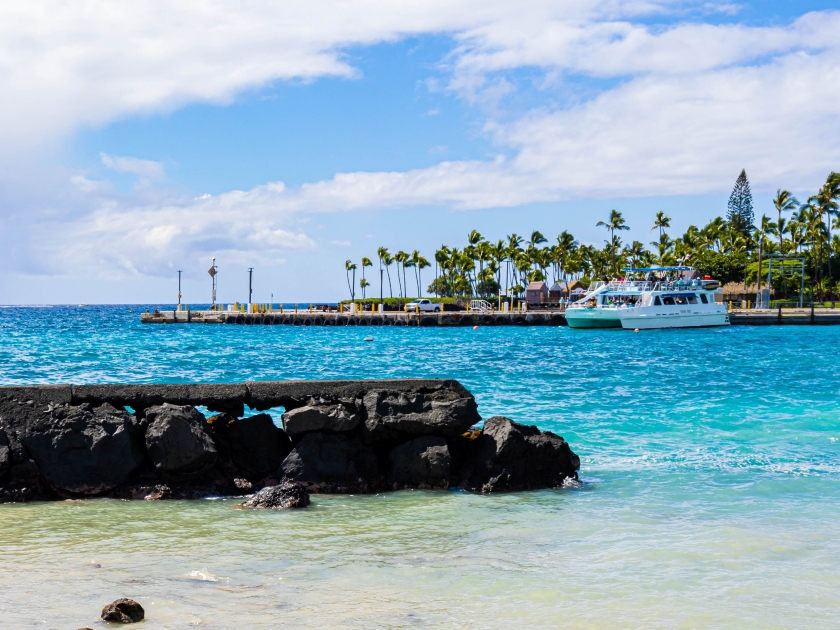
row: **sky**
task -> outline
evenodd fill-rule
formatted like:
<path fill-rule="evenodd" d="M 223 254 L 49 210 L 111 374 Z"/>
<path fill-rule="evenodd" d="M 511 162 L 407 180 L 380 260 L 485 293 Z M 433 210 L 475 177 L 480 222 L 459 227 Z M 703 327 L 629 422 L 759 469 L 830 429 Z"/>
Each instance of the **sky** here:
<path fill-rule="evenodd" d="M 567 229 L 580 241 L 602 245 L 607 233 L 595 224 L 616 208 L 632 228 L 622 238 L 650 243 L 654 216 L 660 210 L 672 217 L 672 237 L 725 213 L 729 194 L 742 168 L 750 178 L 757 214 L 775 215 L 771 199 L 779 187 L 807 199 L 840 164 L 840 13 L 830 1 L 707 2 L 696 0 L 532 0 L 526 4 L 499 0 L 329 0 L 317 2 L 199 1 L 129 3 L 44 1 L 0 6 L 0 304 L 173 303 L 180 269 L 185 303 L 209 302 L 211 258 L 217 258 L 220 302 L 247 301 L 248 268 L 254 268 L 254 302 L 332 302 L 349 296 L 344 261 L 371 257 L 369 295 L 379 295 L 377 247 L 419 252 L 430 259 L 441 244 L 462 247 L 473 228 L 492 241 L 538 229 L 551 241 Z"/>

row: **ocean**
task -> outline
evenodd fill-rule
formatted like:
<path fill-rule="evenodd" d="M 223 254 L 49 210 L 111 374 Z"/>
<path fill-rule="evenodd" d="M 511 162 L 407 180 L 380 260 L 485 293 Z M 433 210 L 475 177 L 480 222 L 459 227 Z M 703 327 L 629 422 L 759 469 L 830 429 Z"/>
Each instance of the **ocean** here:
<path fill-rule="evenodd" d="M 70 383 L 235 382 L 250 380 L 440 377 L 459 379 L 475 396 L 483 418 L 501 415 L 561 434 L 581 458 L 580 485 L 554 490 L 481 497 L 457 491 L 407 491 L 371 496 L 313 496 L 311 510 L 269 513 L 239 510 L 235 499 L 154 502 L 101 499 L 0 506 L 0 628 L 75 628 L 94 625 L 103 605 L 119 597 L 133 597 L 146 608 L 145 628 L 526 628 L 834 628 L 840 608 L 840 329 L 829 327 L 756 327 L 671 331 L 573 330 L 566 328 L 339 328 L 276 326 L 140 325 L 139 312 L 156 305 L 0 308 L 0 384 Z"/>

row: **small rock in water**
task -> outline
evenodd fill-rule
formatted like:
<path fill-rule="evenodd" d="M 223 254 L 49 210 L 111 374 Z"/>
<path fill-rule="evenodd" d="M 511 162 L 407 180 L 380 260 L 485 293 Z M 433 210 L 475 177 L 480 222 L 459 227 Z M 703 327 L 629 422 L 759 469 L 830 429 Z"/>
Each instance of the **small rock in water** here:
<path fill-rule="evenodd" d="M 101 614 L 101 620 L 122 623 L 134 623 L 143 620 L 145 615 L 144 610 L 140 604 L 131 599 L 121 598 L 104 607 Z"/>
<path fill-rule="evenodd" d="M 310 504 L 310 497 L 307 491 L 300 485 L 293 483 L 285 483 L 277 486 L 266 487 L 255 494 L 241 505 L 243 507 L 257 509 L 282 509 L 305 508 Z"/>
<path fill-rule="evenodd" d="M 249 491 L 253 490 L 253 484 L 249 480 L 242 478 L 235 478 L 233 481 L 233 485 L 239 490 Z"/>

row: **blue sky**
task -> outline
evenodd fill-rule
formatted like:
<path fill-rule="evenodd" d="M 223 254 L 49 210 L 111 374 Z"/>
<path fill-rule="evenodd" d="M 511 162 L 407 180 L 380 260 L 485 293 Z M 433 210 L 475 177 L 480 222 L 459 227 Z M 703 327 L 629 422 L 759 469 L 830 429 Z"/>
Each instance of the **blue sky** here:
<path fill-rule="evenodd" d="M 53 9 L 0 9 L 0 89 L 8 96 L 0 111 L 0 303 L 153 302 L 172 300 L 177 269 L 183 269 L 186 301 L 206 302 L 210 256 L 219 259 L 221 300 L 244 299 L 248 267 L 255 267 L 255 300 L 330 301 L 345 297 L 344 259 L 374 258 L 377 246 L 420 251 L 430 258 L 440 243 L 461 246 L 472 228 L 493 240 L 538 229 L 551 238 L 568 228 L 580 241 L 602 243 L 605 234 L 594 225 L 613 208 L 622 211 L 633 229 L 625 237 L 650 242 L 653 216 L 660 209 L 673 216 L 673 235 L 724 212 L 727 196 L 741 168 L 746 168 L 755 192 L 757 214 L 772 212 L 771 196 L 780 186 L 805 197 L 840 163 L 840 110 L 840 14 L 827 2 L 712 3 L 669 0 L 535 2 L 515 9 L 509 2 L 463 2 L 343 3 L 237 5 L 185 2 L 177 8 L 90 2 L 83 13 L 56 3 Z"/>

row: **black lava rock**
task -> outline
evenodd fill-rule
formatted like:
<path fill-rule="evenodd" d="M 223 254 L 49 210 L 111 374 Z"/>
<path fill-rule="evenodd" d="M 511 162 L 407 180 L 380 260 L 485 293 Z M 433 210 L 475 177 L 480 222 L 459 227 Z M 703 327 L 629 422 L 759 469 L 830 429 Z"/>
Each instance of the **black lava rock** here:
<path fill-rule="evenodd" d="M 136 419 L 126 412 L 105 404 L 93 410 L 87 405 L 75 407 L 60 407 L 39 425 L 34 428 L 34 432 L 21 441 L 38 465 L 41 475 L 51 487 L 61 495 L 98 495 L 109 491 L 121 484 L 141 465 L 143 458 L 142 439 Z"/>
<path fill-rule="evenodd" d="M 388 484 L 391 489 L 414 488 L 437 489 L 445 489 L 449 486 L 451 459 L 446 440 L 442 437 L 430 436 L 424 436 L 398 446 L 391 450 L 388 456 L 389 463 Z"/>
<path fill-rule="evenodd" d="M 123 598 L 114 601 L 103 608 L 101 615 L 101 620 L 119 623 L 135 623 L 144 619 L 145 613 L 143 607 L 138 603 L 131 599 Z"/>
<path fill-rule="evenodd" d="M 297 509 L 307 507 L 310 503 L 310 498 L 309 494 L 303 486 L 299 484 L 287 482 L 279 485 L 267 487 L 256 493 L 241 505 L 240 507 L 256 509 Z"/>
<path fill-rule="evenodd" d="M 183 480 L 197 477 L 209 469 L 216 461 L 217 451 L 207 422 L 204 416 L 193 407 L 164 404 L 146 409 L 145 416 L 148 426 L 145 439 L 148 454 L 157 472 L 165 479 Z"/>
<path fill-rule="evenodd" d="M 487 420 L 480 436 L 472 441 L 467 459 L 460 475 L 461 487 L 467 490 L 485 493 L 560 487 L 568 479 L 576 479 L 580 461 L 562 438 L 550 432 L 540 432 L 537 427 L 516 423 L 507 418 L 497 416 Z"/>
<path fill-rule="evenodd" d="M 274 424 L 272 418 L 267 414 L 260 414 L 228 423 L 227 432 L 232 458 L 237 466 L 254 476 L 263 476 L 276 470 L 292 449 L 291 442 L 285 432 Z"/>
<path fill-rule="evenodd" d="M 340 434 L 311 433 L 304 436 L 282 463 L 277 476 L 288 481 L 302 483 L 311 493 L 371 493 L 384 489 L 384 478 L 379 469 L 375 452 L 357 439 Z"/>

